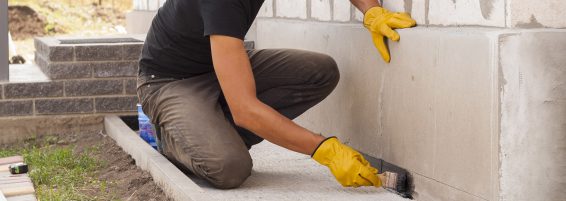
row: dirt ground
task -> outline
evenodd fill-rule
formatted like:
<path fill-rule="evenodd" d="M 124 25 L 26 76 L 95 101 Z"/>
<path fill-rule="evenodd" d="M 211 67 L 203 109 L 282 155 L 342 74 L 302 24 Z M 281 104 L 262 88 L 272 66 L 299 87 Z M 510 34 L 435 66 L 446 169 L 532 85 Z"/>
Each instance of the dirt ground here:
<path fill-rule="evenodd" d="M 57 0 L 9 0 L 9 10 L 8 15 L 10 32 L 16 47 L 17 54 L 23 57 L 29 65 L 34 63 L 34 50 L 33 37 L 52 36 L 82 36 L 87 37 L 109 35 L 125 34 L 125 14 L 131 10 L 131 0 L 123 0 L 79 1 Z M 99 5 L 97 2 L 103 2 Z"/>
<path fill-rule="evenodd" d="M 152 201 L 171 200 L 165 196 L 164 192 L 155 183 L 148 172 L 142 170 L 135 165 L 135 161 L 116 144 L 114 140 L 100 131 L 101 132 L 95 132 L 76 134 L 69 134 L 57 136 L 47 136 L 39 137 L 31 143 L 42 144 L 48 141 L 52 141 L 52 146 L 66 147 L 69 146 L 74 147 L 74 153 L 81 153 L 94 147 L 96 151 L 90 153 L 90 155 L 99 160 L 103 165 L 95 174 L 101 181 L 105 181 L 110 184 L 108 189 L 111 189 L 112 196 L 121 200 L 135 200 Z M 81 193 L 91 197 L 101 197 L 98 190 L 99 186 L 93 185 L 91 189 L 87 188 L 81 189 Z M 3 145 L 0 149 L 7 149 L 17 147 L 30 147 L 29 141 L 18 144 L 13 144 L 9 146 Z"/>
<path fill-rule="evenodd" d="M 45 31 L 44 27 L 46 26 L 44 19 L 40 18 L 37 12 L 28 6 L 17 5 L 15 6 L 9 6 L 8 10 L 9 18 L 9 29 L 14 41 L 15 40 L 21 40 L 26 39 L 37 36 L 41 36 L 45 35 Z"/>

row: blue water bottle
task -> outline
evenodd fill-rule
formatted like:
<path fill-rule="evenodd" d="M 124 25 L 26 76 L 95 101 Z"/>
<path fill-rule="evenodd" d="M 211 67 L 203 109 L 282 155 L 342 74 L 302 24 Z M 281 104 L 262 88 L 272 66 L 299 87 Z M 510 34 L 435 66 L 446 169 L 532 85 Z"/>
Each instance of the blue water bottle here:
<path fill-rule="evenodd" d="M 140 137 L 153 147 L 155 149 L 157 149 L 157 145 L 155 132 L 155 128 L 148 117 L 144 113 L 140 104 L 137 104 L 138 115 L 139 127 L 139 133 Z"/>

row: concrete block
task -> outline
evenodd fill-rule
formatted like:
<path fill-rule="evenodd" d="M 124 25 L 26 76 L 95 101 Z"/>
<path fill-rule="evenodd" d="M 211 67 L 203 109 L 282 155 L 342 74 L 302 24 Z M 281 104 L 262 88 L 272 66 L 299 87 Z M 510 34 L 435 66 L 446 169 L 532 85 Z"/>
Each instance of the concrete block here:
<path fill-rule="evenodd" d="M 390 68 L 385 67 L 384 71 L 381 75 L 382 82 L 382 97 L 379 107 L 382 111 L 383 133 L 388 134 L 384 138 L 384 143 L 380 143 L 383 148 L 383 159 L 408 169 L 418 174 L 433 175 L 434 163 L 435 125 L 435 94 L 426 90 L 435 87 L 436 79 L 433 72 L 437 69 L 434 65 L 436 57 L 432 56 L 415 59 L 407 59 L 399 58 L 400 55 L 392 54 L 392 65 L 398 66 Z M 440 39 L 432 34 L 428 34 L 408 32 L 404 34 L 401 43 L 414 45 L 414 47 L 434 47 L 438 45 Z M 422 48 L 404 48 L 403 53 L 409 55 L 417 55 L 422 54 Z M 396 44 L 391 43 L 395 52 L 401 51 Z M 421 34 L 420 38 L 413 34 Z M 405 126 L 409 123 L 413 126 Z M 376 58 L 378 53 L 374 52 Z"/>
<path fill-rule="evenodd" d="M 351 17 L 351 6 L 352 8 L 350 1 L 346 0 L 334 0 L 333 3 L 333 21 L 345 22 L 350 21 Z"/>
<path fill-rule="evenodd" d="M 65 81 L 65 92 L 66 96 L 86 96 L 107 95 L 112 95 L 123 94 L 123 80 L 73 80 L 71 81 Z"/>
<path fill-rule="evenodd" d="M 12 101 L 2 100 L 4 101 L 0 101 L 0 117 L 19 116 L 26 116 L 33 115 L 33 101 L 29 100 L 22 101 L 10 100 Z"/>
<path fill-rule="evenodd" d="M 49 46 L 48 49 L 48 53 L 47 57 L 49 61 L 57 61 L 55 62 L 64 61 L 73 61 L 75 56 L 74 51 L 74 47 L 72 46 Z"/>
<path fill-rule="evenodd" d="M 160 4 L 159 0 L 149 0 L 148 3 L 148 10 L 155 11 L 153 10 L 158 10 L 160 6 L 159 2 Z"/>
<path fill-rule="evenodd" d="M 405 8 L 405 4 L 410 3 L 403 0 L 398 0 L 396 1 L 381 1 L 383 2 L 382 5 L 383 7 L 393 12 L 408 12 Z"/>
<path fill-rule="evenodd" d="M 332 7 L 330 0 L 311 0 L 310 8 L 311 10 L 311 18 L 321 21 L 330 21 L 332 18 L 332 14 L 331 5 Z"/>
<path fill-rule="evenodd" d="M 477 25 L 484 26 L 505 27 L 505 1 L 503 0 L 484 1 L 470 0 L 435 0 L 433 1 L 428 1 L 429 5 L 428 10 L 428 16 L 429 24 L 435 25 L 446 26 Z"/>
<path fill-rule="evenodd" d="M 36 37 L 35 36 L 34 41 L 35 54 L 44 55 L 48 55 L 48 49 L 47 45 L 43 42 L 41 37 Z"/>
<path fill-rule="evenodd" d="M 60 114 L 91 113 L 94 111 L 93 102 L 93 98 L 79 98 L 75 99 L 45 99 L 35 100 L 35 109 L 36 113 L 40 115 L 51 114 Z"/>
<path fill-rule="evenodd" d="M 287 0 L 283 1 L 279 0 L 281 1 L 275 1 L 276 3 L 276 13 L 277 17 L 292 18 L 306 19 L 307 17 L 307 4 L 305 0 Z"/>
<path fill-rule="evenodd" d="M 439 57 L 433 72 L 435 76 L 435 86 L 424 90 L 434 93 L 435 101 L 433 107 L 435 121 L 434 169 L 434 179 L 470 193 L 484 199 L 489 199 L 492 195 L 491 181 L 492 175 L 496 175 L 496 170 L 492 169 L 492 157 L 497 157 L 498 151 L 492 149 L 492 137 L 499 134 L 491 128 L 497 123 L 499 115 L 496 109 L 498 102 L 496 79 L 497 67 L 493 62 L 498 55 L 493 49 L 496 42 L 487 32 L 465 33 L 451 33 L 443 35 L 438 46 L 434 47 Z M 395 51 L 399 54 L 403 54 L 403 51 Z"/>
<path fill-rule="evenodd" d="M 8 66 L 10 75 L 10 78 L 9 83 L 20 83 L 41 82 L 46 82 L 51 81 L 42 71 L 39 66 L 32 64 L 12 64 Z"/>
<path fill-rule="evenodd" d="M 543 30 L 539 29 L 501 35 L 499 39 L 500 62 L 501 74 L 500 81 L 502 85 L 501 98 L 501 134 L 500 138 L 501 160 L 501 200 L 515 200 L 519 201 L 538 200 L 563 200 L 566 196 L 566 183 L 564 179 L 566 175 L 566 58 L 564 54 L 566 50 L 566 30 Z"/>
<path fill-rule="evenodd" d="M 508 26 L 512 27 L 527 28 L 540 28 L 544 27 L 559 28 L 566 28 L 566 12 L 563 11 L 566 7 L 566 1 L 560 0 L 556 0 L 538 1 L 534 3 L 524 0 L 509 0 L 507 3 L 507 16 Z"/>
<path fill-rule="evenodd" d="M 133 34 L 144 34 L 148 32 L 150 26 L 153 19 L 157 12 L 158 11 L 149 11 L 133 10 L 133 11 L 126 13 L 126 29 L 128 33 Z"/>
<path fill-rule="evenodd" d="M 485 200 L 472 194 L 447 185 L 444 185 L 440 182 L 434 180 L 430 178 L 417 174 L 413 174 L 413 179 L 416 193 L 413 195 L 415 200 L 422 201 L 438 201 L 442 200 L 451 201 L 485 201 Z"/>
<path fill-rule="evenodd" d="M 62 79 L 73 79 L 88 78 L 92 77 L 92 67 L 87 63 L 74 63 L 64 62 L 66 63 L 58 62 L 52 62 L 47 65 L 47 74 L 50 78 L 55 80 Z"/>
<path fill-rule="evenodd" d="M 258 13 L 257 17 L 273 17 L 274 15 L 274 13 L 273 0 L 265 0 L 262 6 L 262 7 Z"/>
<path fill-rule="evenodd" d="M 137 75 L 138 66 L 138 62 L 136 61 L 122 61 L 118 62 L 102 62 L 92 63 L 89 65 L 93 67 L 94 77 L 98 78 L 113 77 L 133 77 Z"/>
<path fill-rule="evenodd" d="M 143 46 L 143 43 L 136 43 L 134 44 L 123 44 L 124 48 L 124 54 L 122 60 L 136 60 L 136 61 L 140 59 L 141 54 Z"/>
<path fill-rule="evenodd" d="M 126 97 L 105 97 L 95 98 L 95 108 L 96 112 L 102 113 L 113 112 L 133 112 L 137 110 L 136 104 L 138 103 L 138 99 L 137 96 L 128 96 Z"/>
<path fill-rule="evenodd" d="M 340 68 L 341 80 L 334 92 L 324 101 L 295 120 L 313 131 L 332 135 L 337 135 L 341 140 L 359 150 L 437 181 L 437 185 L 447 185 L 482 199 L 492 199 L 497 192 L 495 175 L 498 171 L 497 131 L 494 127 L 499 116 L 497 108 L 498 99 L 496 50 L 497 39 L 493 36 L 497 29 L 449 28 L 420 28 L 397 30 L 401 35 L 400 42 L 389 42 L 392 59 L 391 64 L 385 64 L 374 47 L 369 34 L 365 29 L 357 24 L 334 24 L 330 26 L 323 24 L 262 19 L 258 21 L 257 45 L 259 49 L 268 48 L 297 48 L 327 53 L 335 58 Z M 356 38 L 345 45 L 343 38 Z M 320 34 L 327 34 L 329 38 L 321 38 Z M 279 40 L 270 40 L 276 35 Z"/>
<path fill-rule="evenodd" d="M 63 82 L 38 82 L 36 83 L 9 83 L 5 84 L 4 89 L 5 89 L 4 93 L 4 97 L 7 99 L 30 98 L 39 98 L 56 97 L 63 96 Z"/>
<path fill-rule="evenodd" d="M 48 67 L 49 63 L 45 57 L 43 55 L 39 54 L 36 51 L 34 59 L 35 63 L 39 68 L 40 66 L 41 71 L 45 74 L 49 74 L 49 69 Z"/>
<path fill-rule="evenodd" d="M 75 46 L 76 54 L 76 61 L 105 61 L 122 60 L 124 53 L 124 46 L 119 44 L 115 45 L 87 44 L 89 45 L 81 45 Z"/>
<path fill-rule="evenodd" d="M 352 5 L 353 15 L 353 19 L 356 21 L 363 22 L 364 16 L 364 14 L 359 10 L 353 6 Z"/>
<path fill-rule="evenodd" d="M 404 8 L 405 6 L 405 11 L 410 13 L 412 18 L 417 22 L 417 25 L 423 25 L 427 24 L 428 11 L 429 9 L 428 8 L 429 0 L 412 0 L 412 4 L 411 4 L 406 0 L 405 3 Z"/>
<path fill-rule="evenodd" d="M 129 95 L 137 95 L 137 80 L 135 79 L 128 79 L 124 81 L 125 83 L 124 85 L 125 89 L 125 93 Z"/>
<path fill-rule="evenodd" d="M 149 10 L 149 1 L 147 0 L 137 0 L 138 4 L 136 5 L 138 5 L 138 9 L 141 10 Z"/>

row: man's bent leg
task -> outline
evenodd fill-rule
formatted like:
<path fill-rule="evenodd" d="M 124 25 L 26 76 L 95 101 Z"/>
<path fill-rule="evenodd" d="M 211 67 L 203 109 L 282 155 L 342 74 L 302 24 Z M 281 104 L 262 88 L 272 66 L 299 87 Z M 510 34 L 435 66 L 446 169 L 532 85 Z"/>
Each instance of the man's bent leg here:
<path fill-rule="evenodd" d="M 155 122 L 159 122 L 162 129 L 162 140 L 163 154 L 171 160 L 185 167 L 197 175 L 207 180 L 217 188 L 236 188 L 251 174 L 252 160 L 244 143 L 231 123 L 225 118 L 224 113 L 218 103 L 218 98 L 220 94 L 220 87 L 213 73 L 171 82 L 161 86 L 155 92 L 145 95 L 143 102 L 144 110 Z"/>
<path fill-rule="evenodd" d="M 326 98 L 331 93 L 338 83 L 340 76 L 336 62 L 329 56 L 324 54 L 302 50 L 284 49 L 266 49 L 264 50 L 255 50 L 248 52 L 256 83 L 257 95 L 262 102 L 270 106 L 288 118 L 293 119 L 297 117 Z M 262 141 L 262 138 L 243 128 L 237 127 L 239 133 L 245 141 L 248 148 Z M 229 111 L 227 110 L 228 118 L 231 118 Z"/>

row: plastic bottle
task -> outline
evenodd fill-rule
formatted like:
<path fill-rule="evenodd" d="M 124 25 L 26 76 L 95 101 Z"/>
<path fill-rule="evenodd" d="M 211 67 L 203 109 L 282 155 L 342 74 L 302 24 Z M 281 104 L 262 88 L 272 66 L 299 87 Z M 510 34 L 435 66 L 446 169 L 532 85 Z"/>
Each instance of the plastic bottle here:
<path fill-rule="evenodd" d="M 147 115 L 145 115 L 140 104 L 137 104 L 138 115 L 139 127 L 139 133 L 140 137 L 153 147 L 155 149 L 157 149 L 157 145 L 154 125 L 153 125 Z"/>

